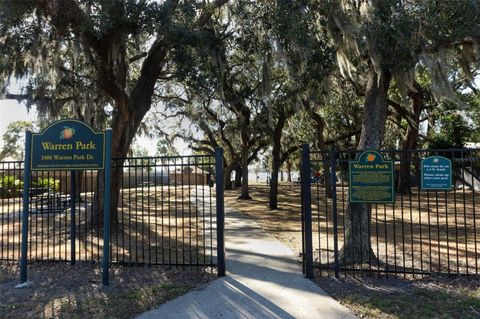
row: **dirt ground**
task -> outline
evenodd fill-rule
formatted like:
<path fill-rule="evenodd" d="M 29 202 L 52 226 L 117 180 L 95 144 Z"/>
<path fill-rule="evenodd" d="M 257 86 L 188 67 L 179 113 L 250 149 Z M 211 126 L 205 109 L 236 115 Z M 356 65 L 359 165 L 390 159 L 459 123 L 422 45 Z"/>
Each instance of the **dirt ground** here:
<path fill-rule="evenodd" d="M 21 289 L 14 289 L 18 281 L 18 265 L 5 263 L 0 264 L 0 318 L 92 318 L 132 318 L 136 315 L 158 306 L 176 297 L 205 284 L 217 276 L 210 269 L 196 268 L 179 269 L 163 267 L 128 267 L 112 266 L 110 273 L 110 284 L 107 288 L 101 284 L 101 277 L 100 266 L 87 263 L 79 263 L 73 266 L 64 263 L 52 262 L 36 262 L 28 265 L 28 276 L 29 286 Z"/>
<path fill-rule="evenodd" d="M 350 309 L 360 318 L 400 318 L 404 319 L 419 318 L 443 318 L 447 319 L 454 318 L 480 318 L 480 278 L 450 277 L 446 276 L 432 277 L 426 277 L 422 279 L 378 278 L 352 277 L 342 277 L 338 279 L 331 277 L 323 277 L 317 276 L 315 282 L 328 293 Z"/>
<path fill-rule="evenodd" d="M 20 213 L 20 200 L 9 199 L 0 201 L 0 255 L 2 259 L 9 258 L 13 261 L 0 263 L 0 318 L 131 318 L 202 285 L 216 277 L 215 270 L 210 267 L 216 254 L 215 241 L 214 205 L 210 199 L 214 197 L 211 187 L 178 185 L 146 188 L 131 188 L 122 191 L 118 223 L 112 226 L 111 247 L 111 261 L 129 266 L 111 265 L 111 284 L 107 287 L 102 286 L 99 262 L 102 254 L 103 238 L 101 228 L 95 226 L 91 206 L 92 194 L 82 194 L 83 200 L 76 206 L 76 254 L 77 264 L 73 266 L 63 261 L 71 259 L 71 218 L 67 212 L 45 213 L 34 213 L 30 215 L 29 232 L 29 260 L 49 260 L 29 263 L 28 270 L 30 286 L 20 289 L 14 289 L 19 280 L 18 261 L 20 253 L 20 236 L 21 232 Z M 179 265 L 179 268 L 163 266 L 150 266 L 154 264 Z"/>
<path fill-rule="evenodd" d="M 214 251 L 212 244 L 215 226 L 212 220 L 216 211 L 210 200 L 215 196 L 211 188 L 199 185 L 190 186 L 180 185 L 144 188 L 132 188 L 123 190 L 118 215 L 118 223 L 112 224 L 111 249 L 111 261 L 133 264 L 211 264 Z M 53 213 L 31 214 L 29 225 L 29 260 L 71 260 L 71 217 L 68 211 Z M 83 201 L 76 204 L 76 236 L 75 247 L 77 260 L 90 261 L 100 261 L 103 244 L 103 235 L 96 216 L 92 212 L 92 193 L 82 194 Z M 21 226 L 20 201 L 16 199 L 0 200 L 0 259 L 18 260 L 20 256 Z"/>
<path fill-rule="evenodd" d="M 388 266 L 423 270 L 449 269 L 460 272 L 468 268 L 470 276 L 404 276 L 386 278 L 383 274 L 374 272 L 371 277 L 358 273 L 337 279 L 324 272 L 316 272 L 315 282 L 360 317 L 369 318 L 480 318 L 480 278 L 474 275 L 478 261 L 477 250 L 480 245 L 474 231 L 480 222 L 476 214 L 478 207 L 472 194 L 462 190 L 453 194 L 429 194 L 425 197 L 415 192 L 410 196 L 398 196 L 396 205 L 374 207 L 372 211 L 372 243 L 379 259 L 389 256 L 390 262 L 384 263 Z M 112 286 L 105 288 L 100 285 L 100 269 L 96 266 L 80 263 L 73 267 L 64 263 L 32 263 L 29 268 L 33 286 L 22 289 L 12 289 L 18 280 L 18 269 L 12 264 L 1 264 L 0 281 L 0 317 L 17 318 L 23 314 L 33 317 L 60 318 L 127 318 L 203 284 L 215 276 L 200 266 L 193 271 L 151 267 L 112 267 Z M 192 203 L 191 195 L 184 191 L 183 195 L 171 193 L 169 204 L 162 206 L 152 198 L 156 193 L 133 200 L 138 194 L 129 194 L 123 197 L 127 207 L 140 213 L 123 215 L 124 231 L 131 233 L 127 240 L 117 245 L 113 251 L 121 256 L 136 256 L 140 261 L 160 247 L 162 238 L 173 243 L 181 241 L 196 245 L 197 238 L 207 238 L 208 221 L 202 218 L 211 208 L 211 203 L 199 202 L 199 213 L 187 215 L 181 207 Z M 225 191 L 225 207 L 250 215 L 267 231 L 300 255 L 302 248 L 301 231 L 300 190 L 297 185 L 282 183 L 279 192 L 279 210 L 268 210 L 268 187 L 263 184 L 251 184 L 251 201 L 237 200 L 239 190 Z M 312 202 L 315 260 L 317 264 L 331 262 L 333 249 L 331 202 L 320 190 L 313 188 Z M 196 251 L 182 246 L 169 245 L 168 250 L 161 253 L 166 257 L 195 261 Z M 339 247 L 342 242 L 345 189 L 339 194 Z M 176 225 L 184 225 L 185 232 L 175 232 Z M 127 205 L 135 202 L 140 204 L 140 209 Z M 92 242 L 87 235 L 88 246 L 82 246 L 83 250 L 91 246 Z M 200 233 L 190 229 L 202 225 Z M 142 227 L 148 227 L 147 236 L 143 235 Z M 149 243 L 145 246 L 133 244 L 140 242 Z M 440 200 L 432 205 L 437 195 Z M 146 212 L 156 212 L 155 216 Z"/>

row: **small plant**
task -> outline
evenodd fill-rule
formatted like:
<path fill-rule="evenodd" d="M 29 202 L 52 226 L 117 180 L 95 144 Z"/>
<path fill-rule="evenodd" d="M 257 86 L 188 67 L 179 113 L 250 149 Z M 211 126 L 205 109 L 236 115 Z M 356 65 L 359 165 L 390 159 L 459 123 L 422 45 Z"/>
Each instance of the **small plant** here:
<path fill-rule="evenodd" d="M 52 178 L 46 178 L 38 177 L 37 180 L 32 183 L 32 186 L 39 188 L 44 188 L 49 189 L 55 191 L 59 191 L 60 187 L 60 183 L 59 180 L 56 180 Z"/>
<path fill-rule="evenodd" d="M 20 192 L 23 186 L 23 182 L 12 175 L 3 175 L 5 176 L 0 176 L 0 198 L 8 198 L 13 197 L 20 194 Z"/>

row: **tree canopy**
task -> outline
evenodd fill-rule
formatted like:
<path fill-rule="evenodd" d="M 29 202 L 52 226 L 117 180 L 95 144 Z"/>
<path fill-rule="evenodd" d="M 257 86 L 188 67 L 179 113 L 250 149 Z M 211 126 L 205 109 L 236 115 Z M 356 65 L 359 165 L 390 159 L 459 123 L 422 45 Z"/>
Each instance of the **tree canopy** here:
<path fill-rule="evenodd" d="M 329 145 L 359 149 L 388 147 L 401 148 L 464 146 L 466 142 L 479 142 L 479 81 L 480 3 L 471 0 L 447 1 L 354 0 L 300 1 L 275 0 L 259 1 L 237 0 L 185 1 L 121 0 L 84 1 L 73 0 L 0 1 L 0 87 L 3 97 L 24 100 L 38 108 L 42 123 L 60 117 L 76 117 L 98 128 L 109 126 L 113 129 L 113 157 L 126 158 L 136 135 L 147 125 L 151 134 L 161 136 L 158 147 L 164 152 L 175 153 L 170 141 L 181 137 L 197 152 L 212 152 L 220 146 L 225 148 L 225 176 L 235 171 L 242 186 L 241 198 L 248 199 L 248 166 L 263 152 L 269 153 L 272 179 L 270 207 L 275 210 L 277 177 L 282 165 L 292 166 L 300 143 L 309 143 L 325 151 Z M 20 94 L 10 94 L 7 84 L 11 78 L 22 79 L 25 84 Z M 408 166 L 400 171 L 399 191 L 409 193 Z M 175 132 L 165 132 L 160 122 L 175 119 L 183 123 Z M 365 205 L 351 208 L 351 217 L 368 216 Z M 152 123 L 144 119 L 155 104 L 161 111 Z M 352 231 L 368 234 L 364 229 L 347 229 L 347 242 Z M 115 170 L 112 182 L 118 181 L 123 171 Z M 365 258 L 369 240 L 366 247 L 356 247 Z M 368 228 L 368 220 L 356 223 Z"/>

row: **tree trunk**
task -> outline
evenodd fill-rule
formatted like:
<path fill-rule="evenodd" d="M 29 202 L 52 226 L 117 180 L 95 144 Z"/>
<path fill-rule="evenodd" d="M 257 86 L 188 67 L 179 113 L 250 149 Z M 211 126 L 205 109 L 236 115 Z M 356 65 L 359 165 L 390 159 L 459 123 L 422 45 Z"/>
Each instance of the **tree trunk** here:
<path fill-rule="evenodd" d="M 242 186 L 242 168 L 237 164 L 234 171 L 235 171 L 234 187 L 237 188 Z"/>
<path fill-rule="evenodd" d="M 246 200 L 250 200 L 252 199 L 249 194 L 248 173 L 249 156 L 250 128 L 250 111 L 244 106 L 241 113 L 239 120 L 241 127 L 241 163 L 240 163 L 242 171 L 241 194 L 238 199 Z"/>
<path fill-rule="evenodd" d="M 278 209 L 278 175 L 279 171 L 278 164 L 274 164 L 272 160 L 272 167 L 270 183 L 269 209 L 273 210 Z"/>
<path fill-rule="evenodd" d="M 227 178 L 227 176 L 224 176 L 224 189 L 227 190 L 232 190 L 233 188 L 233 184 L 230 178 Z"/>
<path fill-rule="evenodd" d="M 246 200 L 250 200 L 252 199 L 249 194 L 248 173 L 248 145 L 246 148 L 243 144 L 242 146 L 241 165 L 242 172 L 241 179 L 242 177 L 241 184 L 241 194 L 238 199 Z"/>
<path fill-rule="evenodd" d="M 272 167 L 270 185 L 269 207 L 271 210 L 278 209 L 278 174 L 280 169 L 281 163 L 281 143 L 282 133 L 285 122 L 285 116 L 281 113 L 275 126 L 273 134 L 272 162 Z"/>
<path fill-rule="evenodd" d="M 423 97 L 422 90 L 419 84 L 415 82 L 414 87 L 417 91 L 410 91 L 409 95 L 412 100 L 413 112 L 413 123 L 409 122 L 405 138 L 402 144 L 402 149 L 407 150 L 416 149 L 418 143 L 418 139 L 420 116 L 423 109 Z M 402 152 L 400 157 L 401 159 L 397 191 L 398 193 L 407 194 L 411 194 L 411 177 L 410 179 L 412 152 Z"/>
<path fill-rule="evenodd" d="M 391 77 L 389 72 L 384 70 L 379 76 L 375 71 L 371 65 L 368 76 L 368 81 L 366 89 L 364 113 L 362 124 L 362 130 L 357 150 L 374 149 L 381 147 L 384 135 L 384 131 L 387 112 L 387 95 Z M 345 237 L 344 244 L 340 251 L 339 257 L 343 264 L 361 264 L 375 259 L 370 240 L 370 216 L 371 208 L 369 204 L 356 204 L 349 203 L 345 219 Z"/>
<path fill-rule="evenodd" d="M 111 193 L 110 208 L 111 224 L 114 225 L 118 222 L 118 213 L 120 193 L 123 177 L 123 165 L 127 156 L 131 144 L 139 126 L 143 118 L 149 109 L 151 104 L 151 93 L 149 98 L 145 98 L 135 99 L 133 96 L 130 101 L 124 100 L 116 101 L 116 110 L 114 113 L 112 121 L 112 146 L 111 150 L 112 160 L 109 164 L 114 166 L 111 171 Z M 102 172 L 97 183 L 99 189 L 95 194 L 93 209 L 93 222 L 103 226 L 104 206 L 104 197 L 105 183 Z M 129 105 L 136 105 L 132 110 Z"/>
<path fill-rule="evenodd" d="M 292 173 L 291 175 L 292 168 L 292 164 L 289 159 L 288 161 L 287 159 L 286 163 L 287 175 L 287 182 L 292 182 Z"/>
<path fill-rule="evenodd" d="M 231 175 L 235 166 L 235 164 L 233 161 L 229 164 L 224 166 L 224 186 L 225 190 L 232 190 L 233 188 L 233 184 L 231 179 Z"/>
<path fill-rule="evenodd" d="M 323 119 L 320 114 L 316 113 L 313 109 L 309 108 L 308 110 L 311 118 L 315 121 L 316 125 L 317 137 L 318 146 L 320 151 L 322 171 L 326 195 L 328 198 L 332 198 L 332 192 L 330 172 L 329 158 L 325 143 L 324 134 L 325 124 Z"/>
<path fill-rule="evenodd" d="M 92 50 L 92 57 L 95 56 L 96 79 L 97 87 L 109 98 L 114 101 L 114 112 L 111 125 L 112 129 L 112 146 L 111 150 L 112 158 L 121 158 L 118 163 L 122 164 L 140 123 L 151 106 L 154 89 L 160 74 L 165 65 L 167 54 L 170 48 L 170 42 L 159 36 L 153 41 L 143 62 L 136 83 L 129 82 L 128 86 L 131 90 L 127 89 L 127 79 L 129 79 L 128 61 L 126 51 L 126 45 L 129 34 L 125 27 L 114 26 L 106 29 L 106 33 L 99 35 L 84 26 L 89 20 L 82 14 L 82 10 L 76 1 L 44 1 L 39 3 L 39 10 L 47 16 L 53 26 L 62 31 L 67 27 L 88 51 Z M 117 219 L 119 193 L 123 172 L 123 168 L 112 169 L 111 184 L 111 218 L 113 224 Z M 97 192 L 95 193 L 93 206 L 94 220 L 101 224 L 103 223 L 103 192 L 105 188 L 104 178 L 99 178 Z M 118 15 L 120 21 L 125 14 L 122 6 L 112 6 L 114 14 Z"/>

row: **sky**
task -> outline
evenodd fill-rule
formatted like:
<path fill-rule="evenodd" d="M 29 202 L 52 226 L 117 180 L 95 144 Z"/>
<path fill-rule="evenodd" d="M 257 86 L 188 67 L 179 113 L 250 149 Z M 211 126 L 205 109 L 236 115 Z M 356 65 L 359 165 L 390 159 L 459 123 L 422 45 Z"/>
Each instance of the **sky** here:
<path fill-rule="evenodd" d="M 0 137 L 4 134 L 9 123 L 22 120 L 27 121 L 33 121 L 36 117 L 36 112 L 33 107 L 28 114 L 25 105 L 19 103 L 15 100 L 0 100 Z"/>

